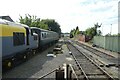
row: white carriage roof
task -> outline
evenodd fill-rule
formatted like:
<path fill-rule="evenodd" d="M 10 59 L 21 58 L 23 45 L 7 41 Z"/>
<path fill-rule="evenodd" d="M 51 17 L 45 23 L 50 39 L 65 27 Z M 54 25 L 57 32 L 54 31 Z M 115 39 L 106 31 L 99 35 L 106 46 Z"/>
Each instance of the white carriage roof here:
<path fill-rule="evenodd" d="M 31 29 L 38 29 L 44 31 L 54 32 L 54 31 L 47 30 L 35 27 L 31 27 Z M 55 33 L 56 33 L 57 32 L 55 32 Z"/>

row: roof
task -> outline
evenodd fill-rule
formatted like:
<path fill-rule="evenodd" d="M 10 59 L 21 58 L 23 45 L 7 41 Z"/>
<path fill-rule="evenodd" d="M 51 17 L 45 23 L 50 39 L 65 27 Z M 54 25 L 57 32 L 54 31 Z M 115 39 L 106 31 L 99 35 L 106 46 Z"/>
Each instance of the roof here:
<path fill-rule="evenodd" d="M 28 28 L 30 27 L 28 26 L 27 25 L 15 22 L 8 16 L 0 16 L 0 24 L 6 24 L 11 26 L 15 26 Z"/>
<path fill-rule="evenodd" d="M 10 16 L 0 16 L 1 19 L 4 19 L 9 21 L 14 22 L 11 18 Z"/>
<path fill-rule="evenodd" d="M 31 29 L 38 29 L 42 31 L 47 31 L 56 33 L 56 32 L 43 29 L 35 27 L 31 27 Z"/>

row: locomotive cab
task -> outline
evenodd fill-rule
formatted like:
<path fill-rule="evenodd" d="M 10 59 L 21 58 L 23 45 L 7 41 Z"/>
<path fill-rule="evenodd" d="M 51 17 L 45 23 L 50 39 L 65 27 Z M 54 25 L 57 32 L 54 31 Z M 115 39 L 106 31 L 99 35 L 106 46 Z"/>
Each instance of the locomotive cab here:
<path fill-rule="evenodd" d="M 2 34 L 0 34 L 0 38 L 2 41 L 2 66 L 6 68 L 12 68 L 17 62 L 22 61 L 26 61 L 31 54 L 31 53 L 35 53 L 35 49 L 38 47 L 38 37 L 37 39 L 38 35 L 34 33 L 33 34 L 32 36 L 31 29 L 30 30 L 29 26 L 23 24 L 7 21 L 9 20 L 5 20 L 0 18 L 0 29 L 2 29 Z"/>

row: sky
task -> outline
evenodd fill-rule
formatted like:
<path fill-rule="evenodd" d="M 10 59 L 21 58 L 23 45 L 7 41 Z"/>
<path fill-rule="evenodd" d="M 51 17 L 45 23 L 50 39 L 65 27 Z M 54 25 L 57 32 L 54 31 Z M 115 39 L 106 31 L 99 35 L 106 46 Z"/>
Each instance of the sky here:
<path fill-rule="evenodd" d="M 59 23 L 61 27 L 62 32 L 70 32 L 72 28 L 73 29 L 77 27 L 75 26 L 78 26 L 80 31 L 83 31 L 90 27 L 93 27 L 96 22 L 97 24 L 97 21 L 100 25 L 102 22 L 102 27 L 99 29 L 102 31 L 103 35 L 107 34 L 111 32 L 113 34 L 117 34 L 118 32 L 118 4 L 119 0 L 3 0 L 1 1 L 0 2 L 0 16 L 5 15 L 3 16 L 8 15 L 15 21 L 19 21 L 19 15 L 24 16 L 25 16 L 25 14 L 35 15 L 39 18 L 44 19 L 55 19 L 55 21 Z"/>

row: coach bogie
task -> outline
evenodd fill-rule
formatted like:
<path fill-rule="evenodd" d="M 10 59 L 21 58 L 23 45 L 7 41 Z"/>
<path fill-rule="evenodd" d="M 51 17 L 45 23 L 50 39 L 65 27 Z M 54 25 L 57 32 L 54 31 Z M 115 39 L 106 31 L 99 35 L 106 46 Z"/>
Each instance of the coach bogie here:
<path fill-rule="evenodd" d="M 3 68 L 7 69 L 11 69 L 14 65 L 14 60 L 12 58 L 4 60 L 3 67 Z"/>

